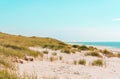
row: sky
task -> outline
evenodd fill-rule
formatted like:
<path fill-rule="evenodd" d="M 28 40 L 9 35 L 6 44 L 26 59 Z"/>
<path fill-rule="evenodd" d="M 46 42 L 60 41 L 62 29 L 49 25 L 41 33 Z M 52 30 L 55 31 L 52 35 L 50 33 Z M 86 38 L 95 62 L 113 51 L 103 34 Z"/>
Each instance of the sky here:
<path fill-rule="evenodd" d="M 19 35 L 31 36 L 50 37 L 54 38 L 67 42 L 83 42 L 90 41 L 88 42 L 99 41 L 120 41 L 120 0 L 0 0 L 0 31 L 2 32 Z"/>

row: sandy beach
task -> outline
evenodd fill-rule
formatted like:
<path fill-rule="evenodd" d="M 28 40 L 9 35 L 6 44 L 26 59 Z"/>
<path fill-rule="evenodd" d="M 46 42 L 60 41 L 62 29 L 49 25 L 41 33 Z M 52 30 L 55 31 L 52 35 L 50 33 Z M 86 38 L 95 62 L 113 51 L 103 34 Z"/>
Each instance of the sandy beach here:
<path fill-rule="evenodd" d="M 83 54 L 87 52 L 88 51 L 84 51 L 78 52 L 74 54 L 67 54 L 63 53 L 60 51 L 56 51 L 48 49 L 45 49 L 37 47 L 36 48 L 30 47 L 31 50 L 37 51 L 41 51 L 48 50 L 49 52 L 49 54 L 44 56 L 43 59 L 44 60 L 36 60 L 32 62 L 26 62 L 22 64 L 18 64 L 19 72 L 21 74 L 27 73 L 28 74 L 35 74 L 38 78 L 39 79 L 70 79 L 119 79 L 120 77 L 120 67 L 119 69 L 120 63 L 120 58 L 115 57 L 107 58 L 109 57 L 98 58 L 100 57 L 86 56 Z M 103 60 L 104 64 L 102 67 L 96 66 L 92 66 L 91 63 L 92 61 L 96 60 L 99 59 Z M 50 62 L 49 58 L 53 52 L 57 52 L 57 54 L 56 58 L 60 56 L 62 57 L 62 60 L 56 59 L 55 61 L 51 62 Z M 78 65 L 80 64 L 75 65 L 74 62 L 79 60 L 81 59 L 85 59 L 86 61 L 86 65 Z M 97 46 L 98 49 L 106 49 L 112 51 L 110 50 L 117 52 L 120 50 L 118 49 L 113 49 L 106 47 Z"/>

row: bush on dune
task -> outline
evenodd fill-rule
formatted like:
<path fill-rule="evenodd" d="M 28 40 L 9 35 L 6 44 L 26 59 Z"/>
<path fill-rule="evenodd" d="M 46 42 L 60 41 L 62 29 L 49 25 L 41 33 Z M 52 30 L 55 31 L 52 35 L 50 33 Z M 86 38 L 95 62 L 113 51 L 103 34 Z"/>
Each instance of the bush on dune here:
<path fill-rule="evenodd" d="M 90 48 L 88 49 L 92 51 L 96 51 L 99 50 L 95 47 L 91 46 L 87 47 Z"/>
<path fill-rule="evenodd" d="M 89 52 L 84 55 L 88 56 L 91 56 L 102 57 L 98 52 L 94 51 L 90 52 Z"/>
<path fill-rule="evenodd" d="M 115 57 L 116 55 L 109 51 L 105 49 L 106 50 L 101 50 L 101 54 L 102 52 L 105 56 L 110 57 Z"/>
<path fill-rule="evenodd" d="M 81 50 L 89 50 L 89 48 L 87 46 L 83 45 L 78 48 Z"/>
<path fill-rule="evenodd" d="M 103 60 L 99 59 L 92 62 L 93 67 L 94 66 L 103 66 Z"/>
<path fill-rule="evenodd" d="M 78 62 L 78 64 L 83 65 L 87 64 L 86 63 L 86 60 L 84 59 L 80 59 Z"/>

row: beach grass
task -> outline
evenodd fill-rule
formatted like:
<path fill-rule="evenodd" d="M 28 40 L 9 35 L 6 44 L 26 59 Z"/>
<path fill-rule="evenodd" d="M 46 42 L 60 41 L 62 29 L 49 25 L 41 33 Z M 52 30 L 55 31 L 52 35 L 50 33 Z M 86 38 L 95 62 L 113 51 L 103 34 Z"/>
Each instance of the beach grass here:
<path fill-rule="evenodd" d="M 0 70 L 0 79 L 38 79 L 36 75 L 34 74 L 31 75 L 25 74 L 22 76 L 18 75 L 16 71 L 11 70 L 7 69 L 2 69 L 4 70 Z"/>
<path fill-rule="evenodd" d="M 77 65 L 77 60 L 74 60 L 73 63 L 75 65 Z"/>
<path fill-rule="evenodd" d="M 120 53 L 117 53 L 117 55 L 116 55 L 119 59 L 120 57 Z"/>
<path fill-rule="evenodd" d="M 47 54 L 50 53 L 46 50 L 42 52 L 45 54 Z"/>
<path fill-rule="evenodd" d="M 78 62 L 78 64 L 83 65 L 87 64 L 86 63 L 86 60 L 84 59 L 80 59 Z"/>
<path fill-rule="evenodd" d="M 99 57 L 103 57 L 98 53 L 100 52 L 92 51 L 87 53 L 86 52 L 85 56 L 92 56 Z"/>
<path fill-rule="evenodd" d="M 99 59 L 98 59 L 92 62 L 93 67 L 94 66 L 103 66 L 103 60 Z"/>
<path fill-rule="evenodd" d="M 16 73 L 12 71 L 6 70 L 0 70 L 0 79 L 19 79 Z"/>
<path fill-rule="evenodd" d="M 54 50 L 64 50 L 68 49 L 69 45 L 64 43 L 65 42 L 62 42 L 58 40 L 50 38 L 37 37 L 33 36 L 31 37 L 27 37 L 19 35 L 12 35 L 4 33 L 1 33 L 0 31 L 0 58 L 1 56 L 0 61 L 0 67 L 1 65 L 0 71 L 0 79 L 19 79 L 19 76 L 18 78 L 16 73 L 12 73 L 8 71 L 11 70 L 13 70 L 15 66 L 15 65 L 11 63 L 13 63 L 12 59 L 14 60 L 16 57 L 20 59 L 23 59 L 25 55 L 36 57 L 43 57 L 44 55 L 43 53 L 36 51 L 30 50 L 29 47 L 39 47 L 48 48 Z M 53 56 L 52 58 L 50 58 L 51 61 L 55 61 L 54 60 Z M 1 70 L 2 69 L 10 69 L 8 70 Z M 45 51 L 47 52 L 43 52 L 47 54 L 49 52 Z M 59 58 L 62 59 L 62 58 L 63 57 Z"/>
<path fill-rule="evenodd" d="M 70 45 L 66 44 L 65 43 L 55 39 L 49 38 L 35 37 L 36 36 L 31 37 L 27 37 L 19 35 L 12 35 L 4 33 L 0 33 L 0 54 L 7 56 L 17 57 L 21 58 L 25 56 L 26 55 L 32 56 L 36 57 L 39 56 L 39 53 L 35 51 L 30 50 L 29 47 L 35 47 L 37 46 L 45 48 L 49 48 L 55 50 L 64 50 L 65 53 L 70 53 L 70 49 L 68 48 L 69 46 Z M 48 51 L 44 51 L 44 53 L 48 54 Z"/>
<path fill-rule="evenodd" d="M 57 52 L 53 52 L 52 54 L 53 56 L 57 56 Z"/>
<path fill-rule="evenodd" d="M 116 57 L 116 55 L 112 53 L 112 52 L 105 49 L 106 50 L 102 50 L 101 53 L 103 53 L 105 56 L 110 57 Z"/>
<path fill-rule="evenodd" d="M 62 60 L 64 58 L 61 56 L 59 56 L 59 60 Z"/>

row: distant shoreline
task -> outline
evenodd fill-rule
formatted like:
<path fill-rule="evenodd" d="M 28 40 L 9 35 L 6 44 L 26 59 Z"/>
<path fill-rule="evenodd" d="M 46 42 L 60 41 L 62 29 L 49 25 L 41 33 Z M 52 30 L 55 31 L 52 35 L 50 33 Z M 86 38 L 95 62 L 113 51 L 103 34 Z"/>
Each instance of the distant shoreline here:
<path fill-rule="evenodd" d="M 72 44 L 81 45 L 92 46 L 97 48 L 100 49 L 105 50 L 103 49 L 109 50 L 113 52 L 120 52 L 120 48 L 109 46 L 96 45 L 83 44 L 83 42 L 77 42 L 79 43 L 75 42 L 70 42 L 66 44 L 69 44 L 74 45 Z M 119 41 L 119 43 L 120 43 L 120 42 Z"/>

